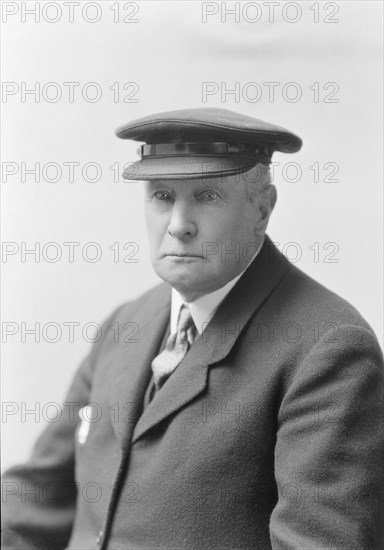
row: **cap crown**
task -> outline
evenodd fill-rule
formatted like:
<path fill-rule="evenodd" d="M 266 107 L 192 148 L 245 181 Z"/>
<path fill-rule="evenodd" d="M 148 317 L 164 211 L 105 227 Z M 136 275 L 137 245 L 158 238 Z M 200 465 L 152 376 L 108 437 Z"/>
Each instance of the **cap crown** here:
<path fill-rule="evenodd" d="M 193 108 L 159 113 L 147 116 L 130 122 L 118 128 L 115 134 L 120 138 L 144 142 L 148 144 L 176 143 L 187 142 L 215 142 L 269 145 L 272 151 L 279 151 L 287 153 L 293 153 L 299 151 L 302 145 L 302 140 L 297 136 L 285 128 L 245 115 L 221 108 Z"/>

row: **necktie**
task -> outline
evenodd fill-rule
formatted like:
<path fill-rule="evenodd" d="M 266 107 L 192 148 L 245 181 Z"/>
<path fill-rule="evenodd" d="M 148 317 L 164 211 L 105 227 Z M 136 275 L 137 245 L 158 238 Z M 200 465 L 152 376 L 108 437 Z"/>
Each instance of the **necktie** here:
<path fill-rule="evenodd" d="M 190 347 L 190 343 L 188 339 L 188 333 L 192 340 L 195 327 L 191 315 L 187 306 L 183 305 L 180 310 L 177 327 L 177 331 L 169 335 L 165 348 L 152 362 L 152 368 L 154 381 L 156 390 L 160 389 L 166 380 L 181 362 Z"/>

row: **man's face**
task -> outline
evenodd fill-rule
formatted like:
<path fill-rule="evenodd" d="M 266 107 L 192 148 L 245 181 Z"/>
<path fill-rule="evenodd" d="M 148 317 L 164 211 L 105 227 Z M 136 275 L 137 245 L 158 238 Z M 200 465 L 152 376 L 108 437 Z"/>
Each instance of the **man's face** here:
<path fill-rule="evenodd" d="M 169 283 L 180 292 L 186 301 L 192 301 L 201 296 L 220 288 L 236 276 L 247 266 L 262 238 L 258 228 L 262 215 L 257 200 L 251 202 L 248 198 L 243 179 L 238 176 L 193 180 L 159 180 L 146 182 L 146 193 L 145 213 L 153 268 L 160 278 Z"/>

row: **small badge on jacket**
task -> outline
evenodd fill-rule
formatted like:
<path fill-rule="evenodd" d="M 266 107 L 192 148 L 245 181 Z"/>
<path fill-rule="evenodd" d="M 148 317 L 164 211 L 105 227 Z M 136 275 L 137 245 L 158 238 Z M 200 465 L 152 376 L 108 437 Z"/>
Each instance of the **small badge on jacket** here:
<path fill-rule="evenodd" d="M 91 423 L 94 422 L 94 418 L 96 411 L 94 411 L 94 407 L 92 405 L 88 405 L 81 408 L 78 413 L 81 420 L 81 423 L 77 433 L 77 437 L 79 444 L 83 445 L 86 442 L 90 428 Z"/>

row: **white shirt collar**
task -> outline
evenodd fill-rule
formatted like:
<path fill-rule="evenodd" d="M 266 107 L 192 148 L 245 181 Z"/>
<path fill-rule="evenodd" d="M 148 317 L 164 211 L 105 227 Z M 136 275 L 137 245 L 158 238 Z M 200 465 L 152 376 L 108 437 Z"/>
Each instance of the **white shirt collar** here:
<path fill-rule="evenodd" d="M 205 328 L 205 324 L 211 320 L 219 306 L 226 296 L 249 267 L 258 254 L 262 246 L 263 241 L 243 271 L 225 285 L 213 292 L 202 296 L 194 301 L 187 304 L 198 333 L 201 334 Z M 172 287 L 171 306 L 170 333 L 176 332 L 177 328 L 177 323 L 181 306 L 184 304 L 183 299 L 177 290 Z"/>

